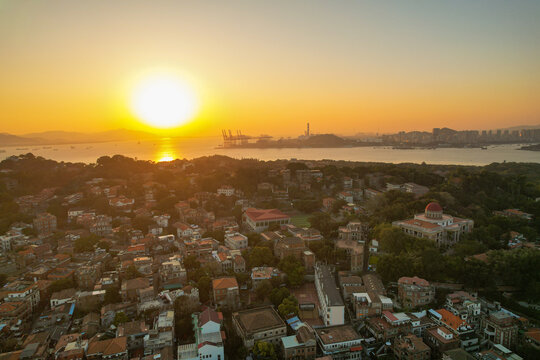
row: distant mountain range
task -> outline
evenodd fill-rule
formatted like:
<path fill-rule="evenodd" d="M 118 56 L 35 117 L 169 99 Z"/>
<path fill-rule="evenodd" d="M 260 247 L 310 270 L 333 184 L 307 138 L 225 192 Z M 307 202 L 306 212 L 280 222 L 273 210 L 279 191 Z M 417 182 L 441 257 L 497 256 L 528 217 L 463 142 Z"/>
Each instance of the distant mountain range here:
<path fill-rule="evenodd" d="M 51 131 L 19 135 L 15 135 L 4 133 L 0 133 L 0 144 L 4 146 L 39 145 L 73 144 L 80 143 L 86 143 L 107 142 L 118 141 L 141 140 L 145 140 L 159 137 L 160 136 L 147 132 L 130 130 L 126 129 L 116 129 L 107 131 L 92 133 L 69 132 L 63 131 Z"/>

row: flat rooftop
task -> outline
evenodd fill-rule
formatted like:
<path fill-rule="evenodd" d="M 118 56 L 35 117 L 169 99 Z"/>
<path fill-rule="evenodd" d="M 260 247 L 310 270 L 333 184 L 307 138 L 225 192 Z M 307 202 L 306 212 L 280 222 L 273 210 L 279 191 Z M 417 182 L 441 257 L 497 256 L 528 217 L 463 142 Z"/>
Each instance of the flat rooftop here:
<path fill-rule="evenodd" d="M 286 325 L 279 315 L 272 306 L 262 307 L 253 309 L 245 310 L 233 313 L 233 317 L 237 320 L 238 324 L 248 333 L 258 332 L 267 329 L 279 327 L 286 327 Z"/>
<path fill-rule="evenodd" d="M 322 343 L 326 345 L 362 339 L 361 338 L 351 325 L 342 325 L 338 326 L 320 328 L 316 329 L 317 335 L 322 342 Z"/>

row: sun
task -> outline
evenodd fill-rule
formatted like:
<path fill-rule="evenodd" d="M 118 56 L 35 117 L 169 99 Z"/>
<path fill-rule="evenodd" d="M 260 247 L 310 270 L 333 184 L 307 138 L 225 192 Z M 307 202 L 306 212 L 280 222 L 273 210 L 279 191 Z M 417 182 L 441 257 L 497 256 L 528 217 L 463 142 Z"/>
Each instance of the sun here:
<path fill-rule="evenodd" d="M 176 127 L 187 123 L 196 115 L 198 108 L 198 102 L 194 91 L 185 81 L 171 74 L 160 74 L 151 76 L 144 79 L 137 84 L 132 93 L 131 100 L 131 110 L 140 120 L 153 127 L 165 129 Z"/>

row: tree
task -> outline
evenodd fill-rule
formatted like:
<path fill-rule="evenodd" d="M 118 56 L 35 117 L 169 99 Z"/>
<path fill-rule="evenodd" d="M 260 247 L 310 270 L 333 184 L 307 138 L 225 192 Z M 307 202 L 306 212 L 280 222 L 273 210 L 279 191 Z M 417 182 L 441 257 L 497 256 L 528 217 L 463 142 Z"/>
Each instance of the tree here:
<path fill-rule="evenodd" d="M 191 314 L 197 311 L 199 307 L 197 303 L 186 296 L 181 296 L 176 298 L 174 303 L 175 317 L 175 332 L 179 340 L 186 341 L 192 339 L 194 335 L 193 326 L 192 321 Z"/>
<path fill-rule="evenodd" d="M 107 304 L 118 303 L 122 301 L 119 290 L 116 286 L 115 288 L 108 288 L 106 291 L 104 299 L 104 304 Z"/>
<path fill-rule="evenodd" d="M 94 245 L 96 245 L 99 239 L 99 237 L 95 235 L 89 235 L 91 236 L 84 237 L 78 238 L 80 239 L 75 240 L 74 247 L 74 251 L 77 253 L 86 252 L 90 252 L 94 251 Z"/>
<path fill-rule="evenodd" d="M 199 290 L 199 294 L 201 303 L 203 303 L 207 302 L 210 298 L 210 291 L 212 287 L 212 282 L 211 278 L 205 275 L 200 277 L 199 281 L 197 283 L 197 287 Z"/>
<path fill-rule="evenodd" d="M 287 282 L 289 286 L 293 287 L 297 287 L 303 284 L 304 282 L 305 269 L 302 263 L 294 256 L 290 255 L 282 260 L 279 264 L 279 268 L 287 274 Z"/>
<path fill-rule="evenodd" d="M 127 280 L 133 279 L 136 278 L 144 276 L 137 270 L 137 268 L 133 265 L 129 265 L 125 272 L 124 278 Z"/>
<path fill-rule="evenodd" d="M 297 299 L 293 296 L 286 297 L 288 298 L 283 299 L 282 303 L 278 306 L 278 311 L 283 318 L 288 318 L 292 316 L 290 315 L 297 315 L 298 313 L 298 303 Z"/>
<path fill-rule="evenodd" d="M 200 268 L 200 263 L 198 260 L 197 256 L 193 255 L 190 255 L 185 258 L 184 257 L 183 263 L 187 271 L 192 271 L 196 270 Z"/>
<path fill-rule="evenodd" d="M 129 317 L 123 312 L 121 311 L 116 313 L 114 318 L 113 323 L 116 327 L 120 324 L 126 323 L 126 322 L 130 321 Z"/>
<path fill-rule="evenodd" d="M 111 246 L 110 242 L 104 240 L 100 240 L 97 244 L 97 247 L 104 250 L 109 251 L 109 250 Z"/>
<path fill-rule="evenodd" d="M 290 292 L 288 288 L 284 287 L 279 287 L 281 288 L 276 288 L 272 289 L 272 290 L 269 297 L 272 304 L 276 307 L 277 307 L 282 303 L 284 299 L 290 296 Z"/>
<path fill-rule="evenodd" d="M 52 295 L 52 293 L 67 289 L 74 288 L 78 286 L 72 278 L 65 278 L 67 279 L 62 279 L 54 281 L 50 286 L 49 291 Z"/>
<path fill-rule="evenodd" d="M 253 348 L 253 354 L 255 359 L 273 360 L 278 358 L 277 357 L 276 352 L 273 344 L 263 341 L 260 341 L 256 342 Z"/>
<path fill-rule="evenodd" d="M 262 301 L 267 297 L 270 296 L 271 292 L 273 288 L 271 282 L 268 280 L 263 280 L 262 282 L 258 284 L 255 290 L 258 299 Z"/>
<path fill-rule="evenodd" d="M 248 259 L 248 264 L 251 268 L 255 267 L 266 266 L 272 266 L 275 264 L 276 260 L 271 250 L 267 247 L 256 246 L 249 252 Z"/>

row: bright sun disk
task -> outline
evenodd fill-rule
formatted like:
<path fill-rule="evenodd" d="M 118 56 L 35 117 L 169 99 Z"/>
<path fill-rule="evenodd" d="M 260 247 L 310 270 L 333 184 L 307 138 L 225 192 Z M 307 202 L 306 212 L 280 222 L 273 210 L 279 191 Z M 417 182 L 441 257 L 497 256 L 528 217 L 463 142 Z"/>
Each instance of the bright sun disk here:
<path fill-rule="evenodd" d="M 186 83 L 172 75 L 160 75 L 147 78 L 139 83 L 135 88 L 132 94 L 131 101 L 131 109 L 136 116 L 149 125 L 158 128 L 170 128 L 182 125 L 190 121 L 195 115 L 197 111 L 198 105 L 194 90 Z"/>

